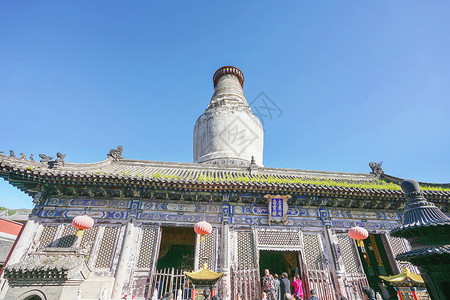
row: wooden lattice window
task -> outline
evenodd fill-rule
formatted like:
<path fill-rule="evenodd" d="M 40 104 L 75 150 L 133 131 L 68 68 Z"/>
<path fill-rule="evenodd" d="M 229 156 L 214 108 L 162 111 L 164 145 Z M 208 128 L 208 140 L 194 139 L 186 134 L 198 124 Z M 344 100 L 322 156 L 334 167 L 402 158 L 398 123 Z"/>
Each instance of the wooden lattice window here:
<path fill-rule="evenodd" d="M 323 270 L 324 266 L 321 247 L 320 248 L 319 234 L 303 234 L 304 249 L 304 253 L 307 266 L 308 270 Z"/>
<path fill-rule="evenodd" d="M 205 236 L 205 240 L 203 242 L 199 242 L 199 236 L 197 239 L 197 244 L 199 248 L 198 250 L 199 256 L 198 254 L 199 259 L 198 262 L 198 268 L 202 267 L 203 263 L 207 263 L 208 267 L 213 270 L 215 268 L 214 264 L 215 250 L 214 252 L 215 247 L 215 243 L 216 229 L 213 228 L 212 232 L 209 234 Z"/>
<path fill-rule="evenodd" d="M 409 243 L 406 239 L 401 238 L 393 237 L 389 235 L 386 235 L 389 241 L 389 243 L 394 254 L 394 257 L 400 254 L 411 250 L 411 247 Z M 404 267 L 409 268 L 411 272 L 413 272 L 417 274 L 420 274 L 420 272 L 416 266 L 408 262 L 400 261 L 396 260 L 396 262 L 401 273 Z"/>
<path fill-rule="evenodd" d="M 158 227 L 148 227 L 142 229 L 142 237 L 137 266 L 137 268 L 151 268 L 152 261 L 154 256 L 154 250 L 156 242 L 157 232 Z"/>
<path fill-rule="evenodd" d="M 64 225 L 63 232 L 61 236 L 58 240 L 56 247 L 66 248 L 73 247 L 76 240 L 76 235 L 77 229 L 71 225 Z"/>
<path fill-rule="evenodd" d="M 87 256 L 86 257 L 86 261 L 89 261 L 90 256 L 97 234 L 99 226 L 95 226 L 85 230 L 84 231 L 80 244 L 80 248 L 85 249 L 86 249 Z"/>
<path fill-rule="evenodd" d="M 97 255 L 95 263 L 95 268 L 109 268 L 112 261 L 118 235 L 119 227 L 116 226 L 112 227 L 105 227 L 103 235 Z"/>
<path fill-rule="evenodd" d="M 344 265 L 346 273 L 360 273 L 361 269 L 359 262 L 358 254 L 355 248 L 353 240 L 346 234 L 338 234 L 337 237 L 339 245 L 340 252 Z"/>
<path fill-rule="evenodd" d="M 237 232 L 237 243 L 238 263 L 238 267 L 240 270 L 251 269 L 255 268 L 254 242 L 253 236 L 253 232 Z"/>
<path fill-rule="evenodd" d="M 44 225 L 43 228 L 39 241 L 39 246 L 42 247 L 51 247 L 52 244 L 55 238 L 56 233 L 58 228 L 58 226 L 54 225 Z"/>
<path fill-rule="evenodd" d="M 299 231 L 291 231 L 269 230 L 258 230 L 257 235 L 258 245 L 265 246 L 290 246 L 294 247 L 303 245 L 302 244 Z"/>

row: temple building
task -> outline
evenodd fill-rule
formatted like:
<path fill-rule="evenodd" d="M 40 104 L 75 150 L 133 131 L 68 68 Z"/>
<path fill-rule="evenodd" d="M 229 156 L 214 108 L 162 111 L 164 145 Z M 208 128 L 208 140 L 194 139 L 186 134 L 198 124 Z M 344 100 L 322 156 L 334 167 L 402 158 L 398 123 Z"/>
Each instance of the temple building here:
<path fill-rule="evenodd" d="M 0 299 L 42 300 L 64 299 L 159 299 L 168 290 L 183 299 L 193 297 L 192 286 L 184 274 L 201 270 L 206 262 L 209 271 L 224 275 L 217 283 L 214 292 L 227 300 L 235 300 L 237 293 L 242 293 L 245 299 L 260 299 L 260 279 L 266 267 L 273 274 L 287 272 L 290 279 L 297 273 L 301 275 L 305 292 L 315 287 L 321 300 L 350 299 L 364 299 L 361 287 L 370 286 L 385 299 L 396 299 L 397 291 L 379 277 L 400 274 L 404 268 L 418 274 L 417 268 L 410 263 L 395 260 L 396 255 L 412 250 L 407 240 L 390 236 L 390 231 L 401 225 L 406 198 L 399 185 L 403 179 L 385 174 L 380 164 L 371 163 L 367 173 L 354 173 L 275 168 L 263 165 L 263 126 L 251 110 L 243 93 L 244 75 L 237 67 L 227 66 L 219 69 L 213 76 L 214 92 L 207 109 L 196 122 L 193 135 L 193 163 L 181 163 L 125 159 L 126 148 L 112 149 L 103 161 L 87 163 L 65 162 L 65 154 L 59 153 L 54 158 L 40 153 L 40 162 L 0 153 L 0 176 L 32 198 L 34 207 L 1 274 L 0 283 Z M 424 196 L 449 216 L 450 184 L 443 185 L 420 183 Z M 79 235 L 72 223 L 74 217 L 86 215 L 94 220 L 94 225 Z M 349 237 L 348 230 L 355 226 L 366 228 L 369 234 L 367 239 L 357 242 Z M 194 232 L 194 224 L 204 220 L 212 225 L 212 232 L 202 238 Z M 196 299 L 202 299 L 200 293 L 195 293 Z"/>

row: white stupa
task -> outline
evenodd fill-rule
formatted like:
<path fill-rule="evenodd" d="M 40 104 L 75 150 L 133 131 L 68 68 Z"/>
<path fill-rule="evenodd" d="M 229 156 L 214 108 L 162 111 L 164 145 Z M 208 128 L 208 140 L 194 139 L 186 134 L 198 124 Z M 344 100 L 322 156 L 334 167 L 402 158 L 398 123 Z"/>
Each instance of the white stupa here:
<path fill-rule="evenodd" d="M 193 142 L 195 163 L 202 163 L 224 165 L 238 165 L 242 166 L 250 164 L 253 156 L 255 165 L 263 166 L 263 128 L 260 121 L 251 111 L 243 92 L 244 76 L 242 72 L 237 68 L 232 66 L 226 66 L 217 70 L 213 76 L 214 88 L 214 92 L 207 110 L 198 119 L 194 128 L 194 137 Z"/>

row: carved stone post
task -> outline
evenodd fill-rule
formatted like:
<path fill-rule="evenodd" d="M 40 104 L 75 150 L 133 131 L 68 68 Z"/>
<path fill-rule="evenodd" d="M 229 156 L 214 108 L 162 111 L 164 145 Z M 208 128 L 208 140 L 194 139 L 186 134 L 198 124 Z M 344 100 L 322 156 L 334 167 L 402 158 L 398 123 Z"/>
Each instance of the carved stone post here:
<path fill-rule="evenodd" d="M 327 244 L 327 247 L 329 250 L 330 257 L 332 262 L 332 269 L 333 277 L 339 298 L 342 297 L 348 298 L 348 296 L 345 287 L 345 272 L 343 267 L 343 262 L 342 258 L 336 250 L 338 243 L 337 237 L 333 232 L 330 225 L 325 225 L 325 236 Z"/>
<path fill-rule="evenodd" d="M 18 262 L 24 259 L 24 257 L 32 243 L 29 242 L 33 239 L 33 235 L 35 232 L 37 227 L 39 226 L 37 222 L 37 217 L 34 215 L 32 215 L 23 228 L 21 232 L 20 236 L 17 240 L 12 253 L 4 266 L 10 265 Z M 9 287 L 9 285 L 5 283 L 4 272 L 0 276 L 0 299 L 4 298 Z"/>
<path fill-rule="evenodd" d="M 223 300 L 227 300 L 231 299 L 231 296 L 230 291 L 231 293 L 230 279 L 229 256 L 229 245 L 228 247 L 229 239 L 229 227 L 228 222 L 224 222 L 222 226 L 222 249 L 223 253 L 222 256 L 222 271 L 226 274 L 222 279 L 223 290 L 224 290 L 223 296 Z"/>
<path fill-rule="evenodd" d="M 222 300 L 231 300 L 231 284 L 230 280 L 229 251 L 229 205 L 223 204 L 223 212 L 222 218 L 223 216 L 222 229 L 222 271 L 225 275 L 222 279 L 222 285 L 223 289 Z"/>
<path fill-rule="evenodd" d="M 32 215 L 25 225 L 10 257 L 7 264 L 13 264 L 21 261 L 32 243 L 30 243 L 32 236 L 35 232 L 38 225 L 37 222 L 38 216 Z"/>
<path fill-rule="evenodd" d="M 117 298 L 117 299 L 121 297 L 122 292 L 125 280 L 126 271 L 129 266 L 130 258 L 132 251 L 134 236 L 136 230 L 133 219 L 131 219 L 127 226 L 121 250 L 121 252 L 118 264 L 116 271 L 114 284 L 112 293 L 111 298 L 113 299 Z"/>

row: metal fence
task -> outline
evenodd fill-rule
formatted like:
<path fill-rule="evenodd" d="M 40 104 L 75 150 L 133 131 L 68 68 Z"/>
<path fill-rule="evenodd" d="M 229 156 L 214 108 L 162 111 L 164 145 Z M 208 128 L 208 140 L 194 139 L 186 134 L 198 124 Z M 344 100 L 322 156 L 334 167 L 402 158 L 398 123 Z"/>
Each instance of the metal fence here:
<path fill-rule="evenodd" d="M 345 285 L 348 298 L 346 299 L 351 300 L 360 300 L 365 299 L 364 294 L 362 291 L 362 288 L 369 285 L 367 278 L 365 274 L 355 273 L 347 273 L 346 278 L 346 283 Z"/>
<path fill-rule="evenodd" d="M 303 287 L 304 294 L 306 294 L 310 297 L 309 291 L 313 289 L 315 290 L 319 299 L 324 300 L 336 300 L 335 290 L 329 270 L 325 269 L 326 270 L 307 270 L 307 279 L 306 281 L 307 285 Z M 308 298 L 304 296 L 305 300 Z"/>
<path fill-rule="evenodd" d="M 237 300 L 237 294 L 240 293 L 243 295 L 243 299 L 248 300 L 257 300 L 261 299 L 261 287 L 259 271 L 258 269 L 244 270 L 238 270 L 233 267 L 230 270 L 231 297 L 231 300 Z"/>
<path fill-rule="evenodd" d="M 153 277 L 150 291 L 149 296 L 153 298 L 155 292 L 159 293 L 158 294 L 157 298 L 160 299 L 167 293 L 173 293 L 175 298 L 177 298 L 178 294 L 181 293 L 181 299 L 189 299 L 192 295 L 192 286 L 187 278 L 186 278 L 181 269 L 165 268 L 166 269 L 157 270 Z"/>

